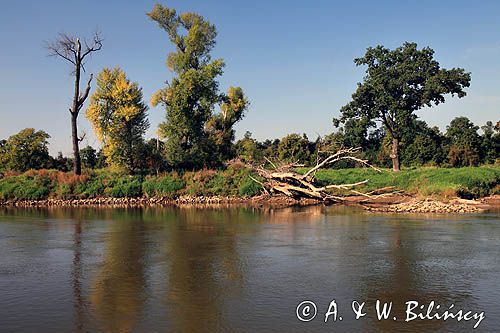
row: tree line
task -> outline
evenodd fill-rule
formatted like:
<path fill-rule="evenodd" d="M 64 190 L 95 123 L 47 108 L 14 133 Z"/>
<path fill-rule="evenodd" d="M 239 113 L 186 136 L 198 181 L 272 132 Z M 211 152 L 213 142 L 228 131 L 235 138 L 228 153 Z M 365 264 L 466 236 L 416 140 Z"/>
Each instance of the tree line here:
<path fill-rule="evenodd" d="M 421 166 L 459 167 L 474 166 L 485 164 L 498 164 L 500 157 L 500 120 L 495 124 L 490 121 L 480 127 L 474 124 L 466 117 L 454 118 L 442 133 L 438 127 L 430 127 L 423 120 L 415 120 L 401 136 L 400 149 L 400 156 L 402 164 L 409 167 Z M 247 131 L 244 137 L 229 146 L 231 153 L 227 156 L 253 165 L 265 163 L 267 159 L 302 163 L 307 166 L 315 165 L 320 151 L 333 151 L 346 147 L 363 147 L 361 157 L 367 159 L 373 164 L 380 167 L 392 167 L 392 160 L 389 155 L 392 148 L 392 138 L 382 128 L 369 132 L 362 122 L 349 122 L 331 134 L 311 140 L 304 134 L 292 133 L 280 139 L 259 141 L 253 138 L 251 133 Z M 135 172 L 154 174 L 175 169 L 165 157 L 165 142 L 156 139 L 132 141 L 121 141 L 124 145 L 121 149 L 112 142 L 98 150 L 88 145 L 80 150 L 82 164 L 84 169 L 121 168 L 127 172 L 132 165 Z M 27 128 L 8 138 L 0 141 L 0 171 L 12 170 L 21 172 L 31 169 L 55 169 L 69 172 L 73 167 L 73 158 L 65 157 L 60 153 L 54 157 L 49 155 L 48 142 L 50 135 L 44 131 Z M 351 163 L 346 162 L 340 167 L 352 167 Z M 129 150 L 132 154 L 129 160 Z"/>
<path fill-rule="evenodd" d="M 444 103 L 446 95 L 464 97 L 472 75 L 461 68 L 443 69 L 434 58 L 434 51 L 428 47 L 419 49 L 416 44 L 407 42 L 393 50 L 380 46 L 368 48 L 364 56 L 353 60 L 357 66 L 366 66 L 366 74 L 353 93 L 351 101 L 340 109 L 340 117 L 332 119 L 336 130 L 331 134 L 311 142 L 305 135 L 291 134 L 281 139 L 258 142 L 247 132 L 242 140 L 235 142 L 234 125 L 243 118 L 249 107 L 249 101 L 241 87 L 231 87 L 225 92 L 220 91 L 218 80 L 226 66 L 222 59 L 213 59 L 211 54 L 216 42 L 217 31 L 214 25 L 196 13 L 177 13 L 175 9 L 156 4 L 147 16 L 164 31 L 174 50 L 168 54 L 166 65 L 175 76 L 153 95 L 150 102 L 151 106 L 163 106 L 166 118 L 158 127 L 159 139 L 144 140 L 144 134 L 150 126 L 147 116 L 148 107 L 139 84 L 131 80 L 120 67 L 104 68 L 96 77 L 96 89 L 90 94 L 94 75 L 89 75 L 85 88 L 80 87 L 87 57 L 103 48 L 103 40 L 97 32 L 89 41 L 63 34 L 48 44 L 49 54 L 60 58 L 71 64 L 74 77 L 73 101 L 69 109 L 71 123 L 73 155 L 71 159 L 61 155 L 52 158 L 48 153 L 48 133 L 28 128 L 0 142 L 0 170 L 22 171 L 33 168 L 52 168 L 81 174 L 83 168 L 96 168 L 109 167 L 125 170 L 131 174 L 142 172 L 160 172 L 166 170 L 189 170 L 221 167 L 229 160 L 236 158 L 252 163 L 261 163 L 266 158 L 274 158 L 307 164 L 314 163 L 319 151 L 350 147 L 361 147 L 365 158 L 380 166 L 391 166 L 397 172 L 402 165 L 464 166 L 493 163 L 499 159 L 499 123 L 487 122 L 481 130 L 466 117 L 453 119 L 443 134 L 437 127 L 430 127 L 414 113 L 422 108 Z M 84 112 L 103 148 L 98 151 L 89 146 L 79 149 L 84 136 L 78 136 L 77 119 L 88 97 L 88 106 Z"/>

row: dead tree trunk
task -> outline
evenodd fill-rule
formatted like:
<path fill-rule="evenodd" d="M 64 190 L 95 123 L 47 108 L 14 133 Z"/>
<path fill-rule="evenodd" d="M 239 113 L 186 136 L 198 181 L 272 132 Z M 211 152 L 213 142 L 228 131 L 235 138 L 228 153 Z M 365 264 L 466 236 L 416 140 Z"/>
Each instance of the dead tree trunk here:
<path fill-rule="evenodd" d="M 331 190 L 338 190 L 365 197 L 371 197 L 384 194 L 389 188 L 378 189 L 367 193 L 357 191 L 356 187 L 367 183 L 368 179 L 353 183 L 321 185 L 317 184 L 315 177 L 316 173 L 319 169 L 324 168 L 343 160 L 349 160 L 371 168 L 379 172 L 382 171 L 371 165 L 365 160 L 356 157 L 354 154 L 359 151 L 359 148 L 346 148 L 331 154 L 322 160 L 318 159 L 317 165 L 302 174 L 295 171 L 298 167 L 304 166 L 297 163 L 286 164 L 278 166 L 269 160 L 268 161 L 272 168 L 269 169 L 262 166 L 255 168 L 257 172 L 263 179 L 263 181 L 253 179 L 260 184 L 267 193 L 280 193 L 293 198 L 312 198 L 326 202 L 331 201 L 342 201 L 344 198 L 340 195 L 333 194 Z"/>
<path fill-rule="evenodd" d="M 83 140 L 83 137 L 78 137 L 77 120 L 79 113 L 90 92 L 90 85 L 93 75 L 91 73 L 85 89 L 82 94 L 80 91 L 80 84 L 81 70 L 85 71 L 85 65 L 84 61 L 85 57 L 93 52 L 99 51 L 102 47 L 102 39 L 96 32 L 91 46 L 84 40 L 84 50 L 82 50 L 82 45 L 79 38 L 74 38 L 62 33 L 57 40 L 48 44 L 47 47 L 51 56 L 58 56 L 71 63 L 74 69 L 73 73 L 75 76 L 73 101 L 72 106 L 69 110 L 71 117 L 72 146 L 73 152 L 73 169 L 75 174 L 81 175 L 81 160 L 79 150 L 79 142 Z"/>

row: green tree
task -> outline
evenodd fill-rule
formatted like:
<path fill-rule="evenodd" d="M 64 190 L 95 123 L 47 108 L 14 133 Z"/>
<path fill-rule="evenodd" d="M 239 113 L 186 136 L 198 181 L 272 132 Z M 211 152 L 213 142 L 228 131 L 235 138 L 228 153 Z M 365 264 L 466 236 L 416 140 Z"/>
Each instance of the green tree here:
<path fill-rule="evenodd" d="M 137 165 L 136 156 L 138 156 L 143 142 L 143 136 L 149 125 L 146 112 L 148 108 L 143 101 L 142 89 L 136 83 L 129 80 L 119 67 L 112 69 L 105 68 L 97 77 L 97 89 L 91 97 L 89 106 L 86 112 L 86 116 L 91 123 L 98 138 L 103 144 L 103 151 L 110 166 L 127 169 L 131 175 L 135 172 Z"/>
<path fill-rule="evenodd" d="M 414 112 L 426 106 L 436 105 L 445 102 L 444 95 L 449 94 L 463 97 L 467 94 L 462 90 L 470 85 L 470 74 L 459 68 L 454 68 L 449 70 L 441 68 L 439 64 L 434 58 L 434 51 L 428 47 L 418 50 L 416 43 L 406 43 L 394 50 L 390 50 L 380 45 L 374 48 L 370 47 L 362 58 L 355 59 L 355 65 L 367 65 L 366 75 L 363 83 L 359 83 L 351 102 L 341 108 L 340 122 L 346 122 L 352 119 L 359 119 L 366 122 L 375 121 L 381 122 L 392 141 L 391 156 L 394 171 L 398 171 L 400 167 L 400 155 L 399 148 L 404 130 L 413 119 Z"/>
<path fill-rule="evenodd" d="M 259 149 L 259 144 L 256 140 L 251 137 L 253 133 L 247 131 L 242 139 L 238 140 L 235 145 L 237 156 L 243 161 L 252 163 L 257 162 L 262 158 L 261 153 Z"/>
<path fill-rule="evenodd" d="M 152 138 L 145 143 L 142 148 L 141 155 L 141 169 L 156 173 L 157 175 L 162 171 L 166 169 L 166 165 L 162 153 L 164 149 L 164 143 L 157 139 Z"/>
<path fill-rule="evenodd" d="M 96 167 L 97 163 L 97 159 L 96 150 L 92 147 L 88 145 L 87 146 L 81 149 L 80 151 L 82 163 L 84 167 L 88 168 L 93 169 Z"/>
<path fill-rule="evenodd" d="M 177 75 L 168 83 L 167 87 L 159 90 L 152 98 L 152 106 L 162 104 L 166 110 L 166 121 L 160 124 L 160 135 L 166 139 L 165 146 L 166 161 L 173 167 L 178 168 L 199 168 L 205 165 L 216 164 L 230 155 L 228 142 L 232 141 L 234 134 L 232 126 L 241 119 L 248 103 L 242 92 L 241 88 L 230 88 L 227 95 L 219 93 L 219 85 L 216 79 L 223 73 L 224 63 L 222 59 L 212 60 L 210 53 L 215 45 L 216 31 L 215 27 L 198 14 L 192 13 L 177 14 L 175 10 L 156 4 L 151 12 L 147 14 L 153 21 L 157 22 L 161 29 L 165 30 L 170 40 L 174 44 L 176 51 L 168 54 L 167 67 Z M 214 116 L 214 108 L 216 104 L 222 104 L 221 112 L 218 116 Z"/>
<path fill-rule="evenodd" d="M 18 133 L 11 136 L 5 141 L 0 149 L 0 164 L 5 170 L 24 171 L 31 169 L 37 169 L 46 168 L 49 166 L 50 158 L 48 150 L 48 139 L 51 137 L 45 132 L 40 130 L 36 131 L 32 128 L 27 128 L 22 130 Z"/>
<path fill-rule="evenodd" d="M 244 95 L 242 89 L 238 87 L 230 87 L 226 96 L 223 96 L 223 101 L 221 105 L 221 112 L 212 116 L 208 122 L 206 127 L 209 133 L 209 137 L 214 145 L 216 158 L 214 162 L 220 165 L 226 160 L 230 159 L 236 156 L 236 152 L 233 146 L 233 142 L 235 138 L 235 131 L 233 126 L 244 117 L 244 112 L 248 106 L 248 101 Z"/>
<path fill-rule="evenodd" d="M 57 170 L 61 171 L 66 172 L 70 171 L 73 167 L 73 159 L 68 157 L 63 156 L 62 152 L 58 152 L 57 157 L 53 158 L 54 157 L 50 157 L 50 167 Z"/>
<path fill-rule="evenodd" d="M 430 128 L 425 121 L 415 119 L 405 128 L 401 142 L 401 159 L 404 164 L 417 166 L 427 164 L 436 165 L 440 165 L 446 158 L 443 147 L 445 139 L 443 135 L 437 127 Z"/>
<path fill-rule="evenodd" d="M 500 158 L 500 133 L 494 125 L 492 121 L 488 121 L 485 125 L 481 127 L 483 134 L 481 138 L 482 140 L 481 147 L 481 151 L 483 155 L 484 161 L 487 163 L 495 163 L 496 159 Z M 500 124 L 500 122 L 497 123 Z"/>
<path fill-rule="evenodd" d="M 479 164 L 481 160 L 481 138 L 478 133 L 479 127 L 474 125 L 467 117 L 457 117 L 451 121 L 449 126 L 447 126 L 446 134 L 445 134 L 448 141 L 449 148 L 448 149 L 448 159 L 450 164 L 455 167 L 466 166 L 474 166 Z"/>
<path fill-rule="evenodd" d="M 314 152 L 314 148 L 313 146 L 305 134 L 301 135 L 294 133 L 286 136 L 282 138 L 277 148 L 278 154 L 279 159 L 283 161 L 292 162 L 297 162 L 305 164 L 309 164 L 311 157 Z"/>

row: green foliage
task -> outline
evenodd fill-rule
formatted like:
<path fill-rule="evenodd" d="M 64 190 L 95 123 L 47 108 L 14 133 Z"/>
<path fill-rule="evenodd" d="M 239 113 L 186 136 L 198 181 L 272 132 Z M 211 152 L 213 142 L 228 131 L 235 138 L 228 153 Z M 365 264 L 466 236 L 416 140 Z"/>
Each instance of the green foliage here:
<path fill-rule="evenodd" d="M 144 194 L 149 197 L 160 196 L 171 196 L 177 193 L 181 190 L 185 188 L 185 181 L 176 174 L 167 175 L 158 177 L 147 177 L 142 184 L 142 189 Z"/>
<path fill-rule="evenodd" d="M 403 133 L 401 144 L 401 159 L 404 164 L 410 166 L 433 165 L 441 165 L 446 158 L 443 145 L 445 141 L 444 137 L 437 127 L 431 128 L 423 121 L 415 119 L 408 124 Z"/>
<path fill-rule="evenodd" d="M 368 191 L 389 186 L 393 186 L 397 189 L 410 193 L 426 196 L 435 195 L 443 197 L 449 196 L 462 195 L 468 191 L 481 196 L 492 194 L 495 188 L 500 182 L 500 167 L 465 167 L 463 168 L 419 168 L 403 169 L 398 173 L 392 173 L 387 170 L 379 173 L 371 169 L 358 168 L 335 170 L 319 170 L 316 176 L 319 182 L 323 184 L 331 184 L 352 183 L 367 179 L 370 181 L 360 189 Z"/>
<path fill-rule="evenodd" d="M 92 124 L 99 140 L 104 144 L 103 151 L 109 165 L 114 167 L 128 170 L 130 174 L 134 174 L 137 164 L 136 157 L 139 153 L 143 144 L 143 136 L 149 125 L 146 112 L 148 108 L 143 101 L 142 89 L 134 82 L 130 82 L 123 71 L 118 67 L 114 69 L 103 69 L 97 78 L 97 89 L 91 97 L 90 103 L 85 115 Z"/>
<path fill-rule="evenodd" d="M 114 179 L 110 181 L 107 188 L 105 189 L 104 194 L 107 196 L 116 198 L 127 197 L 138 197 L 142 195 L 142 186 L 140 178 L 131 176 L 127 177 L 122 177 Z"/>
<path fill-rule="evenodd" d="M 301 135 L 295 133 L 286 136 L 281 140 L 278 146 L 278 156 L 280 160 L 288 162 L 297 162 L 306 164 L 310 164 L 309 163 L 314 152 L 314 147 L 310 142 L 305 134 Z"/>
<path fill-rule="evenodd" d="M 449 144 L 448 159 L 450 164 L 455 167 L 464 166 L 474 166 L 478 165 L 480 161 L 481 139 L 478 133 L 479 128 L 472 123 L 467 117 L 457 117 L 451 121 L 450 125 L 447 126 L 446 137 Z"/>
<path fill-rule="evenodd" d="M 223 73 L 224 63 L 222 59 L 212 60 L 210 54 L 215 44 L 216 31 L 215 27 L 198 14 L 192 13 L 177 14 L 175 10 L 156 4 L 151 12 L 147 14 L 153 21 L 157 22 L 161 29 L 165 30 L 176 51 L 169 54 L 167 60 L 167 67 L 177 75 L 168 83 L 167 87 L 159 90 L 152 98 L 152 105 L 162 104 L 166 110 L 166 121 L 159 125 L 160 134 L 167 139 L 165 145 L 165 157 L 168 164 L 175 169 L 198 169 L 205 166 L 219 165 L 225 160 L 232 156 L 231 144 L 234 138 L 233 125 L 242 118 L 248 103 L 241 89 L 231 87 L 226 95 L 219 93 L 219 84 L 216 79 Z M 215 115 L 213 111 L 216 104 L 221 104 L 221 112 Z"/>
<path fill-rule="evenodd" d="M 60 171 L 67 172 L 73 169 L 73 159 L 68 157 L 63 156 L 62 152 L 58 152 L 58 154 L 56 158 L 51 157 L 51 161 L 50 166 L 52 168 Z"/>
<path fill-rule="evenodd" d="M 242 139 L 238 140 L 235 145 L 236 155 L 240 159 L 245 162 L 253 163 L 262 160 L 262 154 L 259 148 L 259 142 L 251 137 L 252 134 L 248 131 L 247 131 Z"/>
<path fill-rule="evenodd" d="M 242 181 L 240 185 L 238 190 L 238 194 L 243 197 L 250 197 L 258 195 L 261 191 L 261 186 L 248 176 L 246 176 Z"/>
<path fill-rule="evenodd" d="M 251 177 L 258 178 L 253 172 L 242 164 L 234 163 L 224 170 L 202 170 L 194 172 L 186 172 L 181 175 L 174 172 L 157 177 L 150 176 L 145 178 L 138 176 L 131 176 L 105 170 L 95 170 L 81 176 L 54 170 L 32 170 L 19 175 L 11 175 L 0 179 L 0 199 L 20 199 L 35 200 L 51 198 L 64 199 L 72 199 L 106 197 L 118 197 L 161 196 L 173 197 L 184 194 L 210 196 L 214 195 L 227 196 L 254 196 L 260 194 L 261 188 Z M 397 174 L 386 171 L 379 173 L 371 169 L 361 168 L 319 170 L 316 176 L 320 184 L 330 184 L 353 183 L 366 179 L 370 181 L 359 190 L 368 191 L 388 186 L 410 193 L 426 196 L 434 195 L 444 197 L 457 195 L 466 198 L 476 198 L 497 193 L 500 188 L 500 167 L 466 167 L 462 168 L 418 168 L 404 169 Z"/>
<path fill-rule="evenodd" d="M 233 163 L 224 170 L 202 170 L 195 172 L 188 172 L 183 175 L 183 178 L 186 182 L 186 193 L 193 195 L 204 195 L 208 196 L 212 195 L 233 196 L 240 195 L 241 191 L 250 193 L 251 189 L 248 182 L 250 173 L 252 175 L 252 171 L 243 165 L 238 163 Z"/>
<path fill-rule="evenodd" d="M 434 58 L 434 51 L 428 47 L 418 50 L 416 43 L 406 43 L 394 50 L 390 50 L 380 45 L 374 48 L 368 48 L 363 58 L 355 59 L 355 65 L 367 65 L 366 75 L 363 83 L 359 83 L 351 102 L 341 108 L 341 119 L 334 119 L 335 123 L 341 122 L 345 123 L 355 119 L 371 126 L 375 125 L 374 121 L 380 121 L 391 138 L 393 146 L 391 152 L 394 168 L 399 170 L 399 142 L 402 138 L 406 127 L 415 119 L 414 112 L 426 106 L 436 105 L 445 102 L 444 95 L 449 94 L 463 97 L 467 94 L 462 90 L 470 85 L 470 74 L 459 68 L 449 70 L 441 68 L 438 62 Z"/>
<path fill-rule="evenodd" d="M 31 200 L 36 200 L 43 199 L 47 198 L 50 192 L 50 188 L 45 183 L 31 177 L 28 177 L 24 175 L 8 177 L 7 178 L 0 180 L 0 199 L 12 199 L 21 198 Z"/>
<path fill-rule="evenodd" d="M 48 140 L 50 137 L 45 131 L 36 131 L 32 128 L 26 128 L 16 134 L 11 136 L 0 145 L 0 170 L 6 170 L 25 171 L 31 169 L 39 169 L 47 167 L 50 163 L 50 159 L 48 151 Z"/>
<path fill-rule="evenodd" d="M 98 161 L 97 160 L 97 154 L 96 150 L 92 147 L 88 145 L 87 146 L 81 149 L 80 148 L 80 153 L 82 164 L 83 166 L 87 168 L 94 169 L 96 166 Z"/>

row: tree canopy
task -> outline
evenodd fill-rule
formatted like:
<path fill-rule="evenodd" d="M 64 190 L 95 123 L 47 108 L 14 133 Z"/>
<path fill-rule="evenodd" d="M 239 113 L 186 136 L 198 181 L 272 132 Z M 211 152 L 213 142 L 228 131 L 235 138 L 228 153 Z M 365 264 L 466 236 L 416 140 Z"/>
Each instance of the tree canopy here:
<path fill-rule="evenodd" d="M 130 173 L 134 172 L 137 163 L 136 159 L 143 143 L 143 136 L 149 125 L 147 118 L 147 106 L 143 101 L 142 91 L 138 84 L 129 80 L 121 69 L 119 67 L 112 69 L 106 68 L 97 76 L 97 89 L 91 97 L 90 103 L 86 112 L 86 116 L 91 123 L 98 138 L 103 144 L 103 150 L 109 165 L 128 169 Z"/>
<path fill-rule="evenodd" d="M 370 122 L 372 126 L 378 121 L 382 123 L 392 140 L 391 156 L 394 170 L 399 170 L 399 146 L 405 127 L 415 119 L 415 111 L 427 106 L 437 105 L 445 101 L 444 95 L 449 94 L 453 96 L 464 97 L 467 93 L 463 90 L 470 85 L 470 74 L 461 68 L 443 69 L 434 58 L 434 51 L 428 47 L 418 49 L 416 43 L 407 42 L 393 50 L 380 46 L 368 48 L 364 56 L 354 61 L 357 66 L 367 65 L 366 74 L 362 83 L 358 83 L 357 89 L 352 96 L 352 101 L 341 108 L 341 118 L 333 122 L 346 122 L 352 119 L 362 119 L 366 122 Z"/>
<path fill-rule="evenodd" d="M 38 169 L 48 167 L 50 162 L 49 156 L 48 145 L 49 134 L 41 130 L 37 131 L 32 128 L 25 128 L 18 133 L 11 136 L 0 144 L 0 166 L 5 169 L 9 170 L 24 171 L 31 169 Z"/>
<path fill-rule="evenodd" d="M 242 118 L 248 104 L 241 88 L 230 88 L 227 94 L 219 94 L 219 85 L 217 78 L 222 75 L 225 64 L 222 59 L 211 60 L 211 51 L 215 45 L 216 31 L 215 26 L 196 13 L 186 13 L 178 14 L 175 10 L 156 4 L 148 16 L 167 32 L 170 41 L 175 47 L 175 51 L 170 53 L 167 58 L 167 67 L 177 75 L 165 87 L 156 92 L 152 98 L 153 107 L 161 103 L 166 108 L 166 121 L 160 124 L 160 135 L 166 139 L 165 148 L 166 161 L 173 167 L 180 168 L 198 168 L 217 164 L 229 156 L 228 143 L 235 137 L 231 127 Z M 215 104 L 221 104 L 221 111 L 219 115 L 214 115 Z"/>

